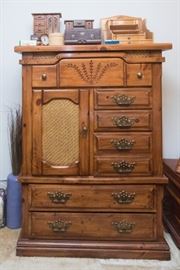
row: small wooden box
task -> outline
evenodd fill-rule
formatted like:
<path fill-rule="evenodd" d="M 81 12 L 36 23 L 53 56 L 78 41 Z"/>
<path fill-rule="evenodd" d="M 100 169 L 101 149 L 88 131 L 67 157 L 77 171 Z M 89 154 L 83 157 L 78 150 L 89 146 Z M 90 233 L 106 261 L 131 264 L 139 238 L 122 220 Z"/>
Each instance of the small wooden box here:
<path fill-rule="evenodd" d="M 168 185 L 167 185 L 165 190 L 164 205 L 164 210 L 163 217 L 166 228 L 167 228 L 175 242 L 178 248 L 180 248 L 180 174 L 176 172 L 176 168 L 178 160 L 176 159 L 165 159 L 164 162 L 164 172 L 167 177 L 168 177 L 169 181 Z"/>
<path fill-rule="evenodd" d="M 112 16 L 114 17 L 105 18 L 101 20 L 102 38 L 104 40 L 118 40 L 122 43 L 129 43 L 127 44 L 136 43 L 141 43 L 152 42 L 153 40 L 153 33 L 149 31 L 146 27 L 146 21 L 143 19 L 138 17 L 122 16 Z"/>
<path fill-rule="evenodd" d="M 66 31 L 79 28 L 82 29 L 82 28 L 87 29 L 91 29 L 93 28 L 93 24 L 94 20 L 66 20 L 64 21 L 65 27 L 65 31 Z"/>
<path fill-rule="evenodd" d="M 61 31 L 60 30 L 60 23 L 61 13 L 34 13 L 32 14 L 34 19 L 34 24 L 33 28 L 34 30 L 33 34 L 39 38 L 42 36 L 40 35 L 47 34 L 57 32 Z"/>
<path fill-rule="evenodd" d="M 100 28 L 94 29 L 93 28 L 93 24 L 94 20 L 67 20 L 63 23 L 65 23 L 65 28 L 64 43 L 67 44 L 101 44 L 101 32 Z"/>

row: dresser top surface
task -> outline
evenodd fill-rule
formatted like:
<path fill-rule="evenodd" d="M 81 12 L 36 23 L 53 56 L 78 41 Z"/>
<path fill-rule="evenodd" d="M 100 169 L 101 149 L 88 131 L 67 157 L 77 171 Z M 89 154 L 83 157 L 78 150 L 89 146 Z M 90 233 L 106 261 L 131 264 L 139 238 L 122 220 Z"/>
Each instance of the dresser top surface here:
<path fill-rule="evenodd" d="M 144 50 L 163 51 L 172 49 L 172 44 L 170 43 L 144 43 L 139 44 L 128 44 L 108 45 L 103 44 L 97 45 L 69 45 L 53 46 L 47 45 L 49 46 L 17 46 L 14 48 L 15 52 L 21 53 L 36 52 L 83 52 L 94 51 L 96 52 L 101 51 L 99 52 L 108 51 L 121 51 Z"/>

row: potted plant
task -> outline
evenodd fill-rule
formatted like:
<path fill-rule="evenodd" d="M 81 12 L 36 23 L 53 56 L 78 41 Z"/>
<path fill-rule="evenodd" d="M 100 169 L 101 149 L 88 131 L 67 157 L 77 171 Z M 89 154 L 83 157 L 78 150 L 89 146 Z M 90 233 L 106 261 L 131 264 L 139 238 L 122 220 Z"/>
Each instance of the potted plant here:
<path fill-rule="evenodd" d="M 7 182 L 7 219 L 6 226 L 13 229 L 18 228 L 21 226 L 21 185 L 19 181 L 18 180 L 18 175 L 20 174 L 22 161 L 22 115 L 20 105 L 19 107 L 15 109 L 11 109 L 10 112 L 8 124 L 9 130 L 9 144 L 11 165 L 12 169 L 12 173 L 8 175 Z"/>

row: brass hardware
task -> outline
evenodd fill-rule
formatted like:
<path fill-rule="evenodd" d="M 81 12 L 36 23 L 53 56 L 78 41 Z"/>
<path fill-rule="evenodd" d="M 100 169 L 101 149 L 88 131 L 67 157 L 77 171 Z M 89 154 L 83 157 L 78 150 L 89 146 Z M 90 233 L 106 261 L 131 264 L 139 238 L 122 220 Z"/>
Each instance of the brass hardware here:
<path fill-rule="evenodd" d="M 56 203 L 65 204 L 69 198 L 73 195 L 71 194 L 59 192 L 48 192 L 47 194 L 50 200 L 54 203 Z"/>
<path fill-rule="evenodd" d="M 117 96 L 112 96 L 112 100 L 118 105 L 124 106 L 133 104 L 136 97 L 135 96 L 131 97 L 129 97 L 125 95 L 119 95 Z"/>
<path fill-rule="evenodd" d="M 119 140 L 112 139 L 111 142 L 111 144 L 118 150 L 131 150 L 135 142 L 135 140 L 128 140 L 124 138 L 123 138 Z"/>
<path fill-rule="evenodd" d="M 137 78 L 142 79 L 143 75 L 143 73 L 142 72 L 138 72 L 137 74 Z"/>
<path fill-rule="evenodd" d="M 124 220 L 123 221 L 117 222 L 112 222 L 112 226 L 119 232 L 117 233 L 131 233 L 135 226 L 135 223 L 130 223 Z"/>
<path fill-rule="evenodd" d="M 132 127 L 135 123 L 136 122 L 140 121 L 137 119 L 131 119 L 125 116 L 120 116 L 122 117 L 114 117 L 112 118 L 113 122 L 114 125 L 121 128 L 125 128 Z"/>
<path fill-rule="evenodd" d="M 72 223 L 70 222 L 72 221 L 55 220 L 57 221 L 48 222 L 49 228 L 51 228 L 53 232 L 62 232 L 62 233 L 67 231 L 67 230 Z"/>
<path fill-rule="evenodd" d="M 112 166 L 114 170 L 118 173 L 130 173 L 134 170 L 135 166 L 135 162 L 129 163 L 123 160 L 119 162 L 112 162 Z"/>
<path fill-rule="evenodd" d="M 41 74 L 43 75 L 41 76 L 42 80 L 45 80 L 43 81 L 47 80 L 47 74 L 43 73 L 45 74 Z"/>
<path fill-rule="evenodd" d="M 87 126 L 83 124 L 82 127 L 82 132 L 81 132 L 83 137 L 86 137 L 88 133 L 88 127 Z"/>
<path fill-rule="evenodd" d="M 112 196 L 117 203 L 122 204 L 129 204 L 133 202 L 136 194 L 135 192 L 131 193 L 126 192 L 126 191 L 123 190 L 117 193 L 112 193 Z"/>

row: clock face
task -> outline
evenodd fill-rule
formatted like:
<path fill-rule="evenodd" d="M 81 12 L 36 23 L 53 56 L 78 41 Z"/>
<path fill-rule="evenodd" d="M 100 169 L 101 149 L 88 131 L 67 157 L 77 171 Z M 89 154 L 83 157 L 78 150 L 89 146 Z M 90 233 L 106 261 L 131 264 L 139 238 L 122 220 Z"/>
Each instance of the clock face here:
<path fill-rule="evenodd" d="M 43 34 L 40 38 L 43 45 L 48 45 L 49 43 L 49 39 L 47 34 Z"/>

